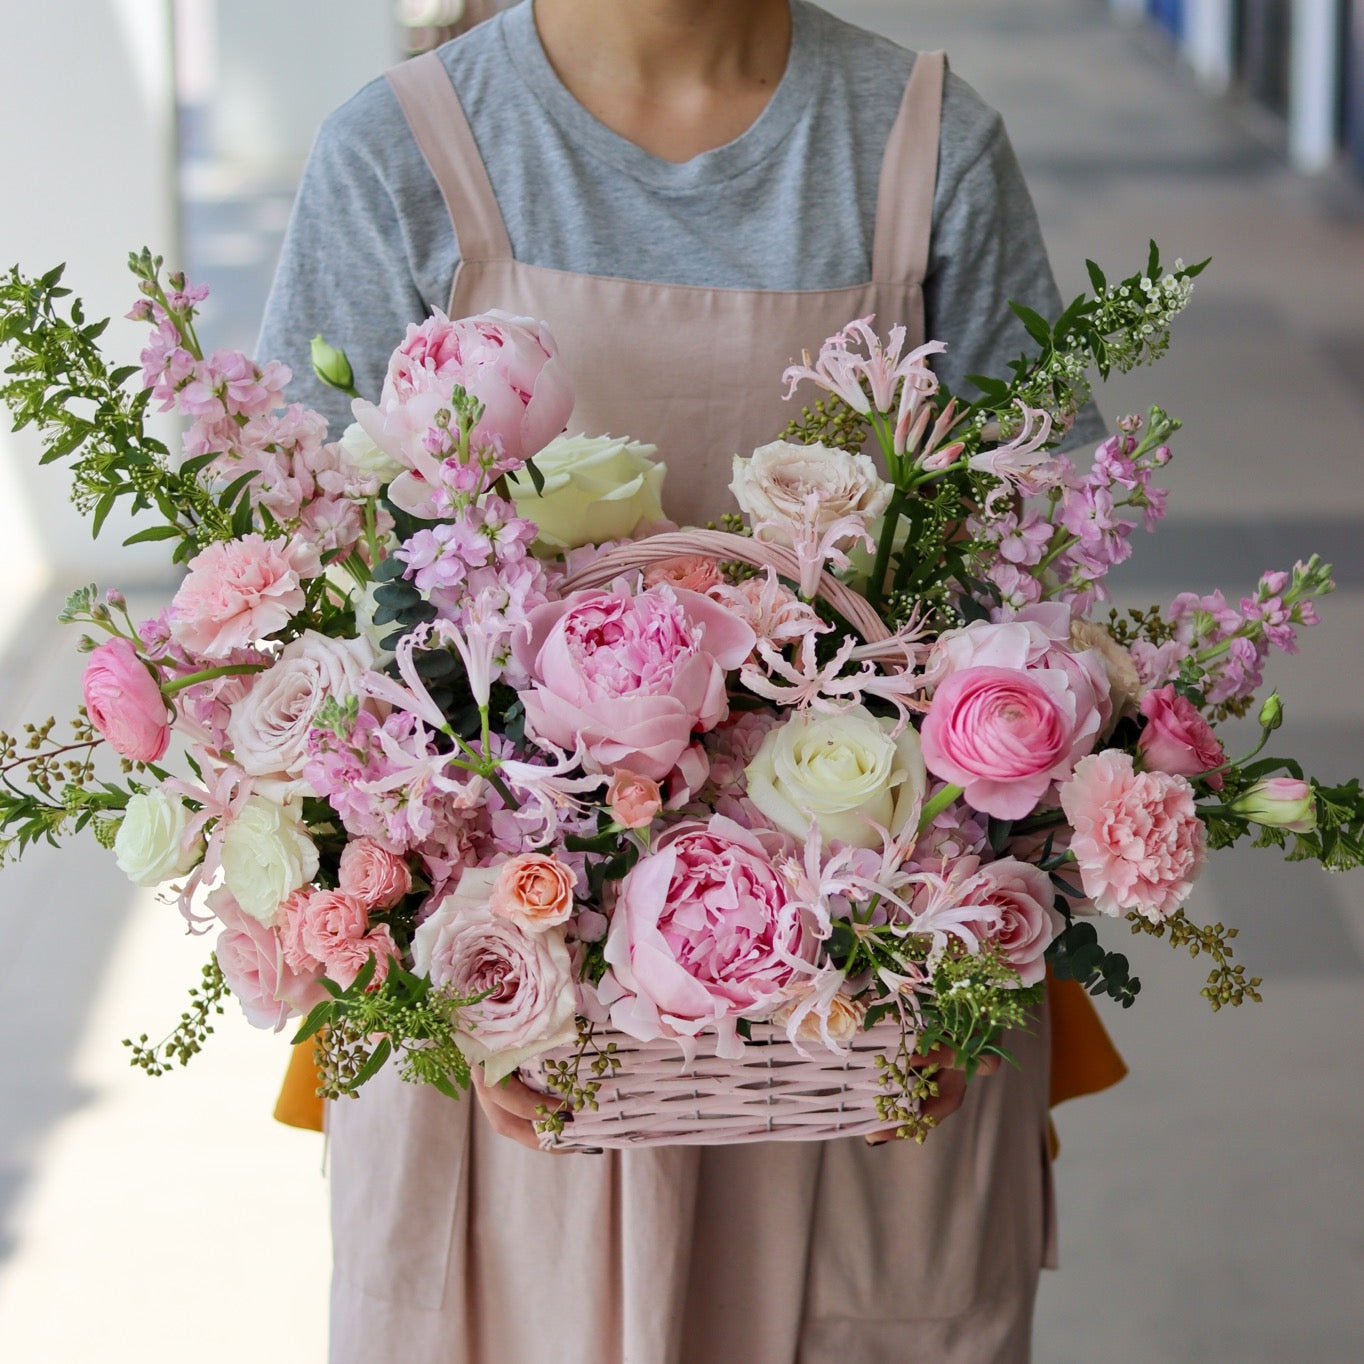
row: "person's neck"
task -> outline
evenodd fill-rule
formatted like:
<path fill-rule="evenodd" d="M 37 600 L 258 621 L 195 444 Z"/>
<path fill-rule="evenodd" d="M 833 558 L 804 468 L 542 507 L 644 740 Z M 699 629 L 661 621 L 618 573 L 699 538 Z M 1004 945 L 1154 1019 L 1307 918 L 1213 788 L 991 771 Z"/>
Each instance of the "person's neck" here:
<path fill-rule="evenodd" d="M 564 85 L 595 117 L 623 136 L 666 160 L 683 161 L 734 139 L 756 120 L 777 86 L 786 67 L 791 38 L 790 0 L 534 0 L 534 19 L 546 55 Z"/>

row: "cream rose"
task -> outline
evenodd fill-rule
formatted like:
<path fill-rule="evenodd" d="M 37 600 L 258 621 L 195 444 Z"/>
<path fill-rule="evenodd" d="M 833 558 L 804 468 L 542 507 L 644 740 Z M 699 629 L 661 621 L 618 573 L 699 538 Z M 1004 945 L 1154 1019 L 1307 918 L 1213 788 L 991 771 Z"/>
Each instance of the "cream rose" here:
<path fill-rule="evenodd" d="M 916 732 L 908 726 L 894 738 L 895 720 L 877 717 L 860 705 L 837 714 L 801 712 L 767 733 L 746 772 L 749 799 L 778 827 L 803 839 L 813 817 L 825 839 L 862 847 L 876 847 L 882 839 L 875 825 L 897 834 L 920 812 L 927 778 Z"/>
<path fill-rule="evenodd" d="M 345 430 L 337 443 L 344 452 L 348 466 L 358 473 L 375 478 L 381 484 L 387 484 L 406 468 L 377 445 L 360 423 L 354 421 Z"/>
<path fill-rule="evenodd" d="M 319 867 L 318 851 L 293 810 L 257 795 L 249 796 L 222 836 L 220 855 L 225 887 L 243 911 L 267 926 L 274 925 L 281 903 L 293 891 L 312 880 Z"/>
<path fill-rule="evenodd" d="M 538 543 L 558 550 L 630 536 L 639 524 L 663 520 L 661 489 L 667 466 L 655 460 L 656 447 L 618 437 L 558 436 L 534 456 L 534 463 L 544 479 L 543 491 L 537 494 L 529 474 L 519 469 L 508 477 L 518 514 L 535 522 L 539 529 Z"/>
<path fill-rule="evenodd" d="M 115 858 L 120 869 L 137 885 L 151 887 L 188 872 L 196 865 L 202 854 L 202 844 L 185 850 L 183 836 L 189 820 L 189 810 L 177 796 L 159 789 L 131 797 L 114 842 Z"/>
<path fill-rule="evenodd" d="M 817 498 L 816 527 L 821 532 L 842 518 L 855 517 L 868 526 L 887 509 L 893 488 L 881 479 L 870 457 L 831 447 L 776 441 L 757 448 L 749 459 L 734 456 L 731 492 L 754 525 L 766 521 L 803 523 L 807 515 L 807 500 L 812 494 Z M 772 530 L 772 537 L 787 543 L 791 537 Z"/>

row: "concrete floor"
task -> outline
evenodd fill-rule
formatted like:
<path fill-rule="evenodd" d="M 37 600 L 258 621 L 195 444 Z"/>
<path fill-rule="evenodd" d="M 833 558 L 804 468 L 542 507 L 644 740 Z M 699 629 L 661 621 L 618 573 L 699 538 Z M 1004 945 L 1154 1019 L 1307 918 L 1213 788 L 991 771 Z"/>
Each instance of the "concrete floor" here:
<path fill-rule="evenodd" d="M 1036 197 L 1063 293 L 1083 287 L 1086 254 L 1118 274 L 1136 268 L 1152 235 L 1171 257 L 1214 258 L 1163 366 L 1115 381 L 1100 397 L 1110 416 L 1157 400 L 1185 419 L 1171 475 L 1173 511 L 1158 537 L 1120 571 L 1125 602 L 1165 600 L 1179 588 L 1247 590 L 1260 572 L 1319 549 L 1335 562 L 1340 588 L 1300 655 L 1274 665 L 1290 709 L 1281 741 L 1323 777 L 1339 778 L 1364 766 L 1364 716 L 1355 679 L 1364 656 L 1364 481 L 1358 477 L 1364 409 L 1364 191 L 1349 173 L 1306 179 L 1284 169 L 1274 126 L 1235 102 L 1207 100 L 1158 40 L 1114 25 L 1098 0 L 831 0 L 828 8 L 916 47 L 946 47 L 955 69 L 1003 111 Z M 267 1120 L 283 1046 L 232 1016 L 189 1070 L 152 1082 L 129 1068 L 118 1038 L 170 1027 L 210 945 L 178 935 L 175 911 L 128 887 L 104 854 L 88 849 L 6 868 L 0 891 L 0 1034 L 9 1039 L 0 1112 L 0 1359 L 18 1364 L 274 1360 L 316 1364 L 324 1358 L 327 1247 L 321 1141 Z M 1146 987 L 1135 1008 L 1106 1016 L 1134 1072 L 1119 1088 L 1057 1112 L 1062 1269 L 1044 1277 L 1035 1336 L 1038 1364 L 1266 1364 L 1357 1359 L 1363 1326 L 1360 1143 L 1364 1115 L 1356 1041 L 1364 1015 L 1364 873 L 1341 879 L 1249 851 L 1220 858 L 1200 884 L 1191 913 L 1242 925 L 1241 956 L 1266 980 L 1264 1004 L 1211 1016 L 1199 996 L 1200 966 L 1146 941 L 1131 946 Z M 215 344 L 249 344 L 289 193 L 286 186 L 242 187 L 202 168 L 190 180 L 191 265 L 232 303 L 217 314 Z M 76 667 L 49 599 L 14 629 L 0 664 L 0 725 L 75 705 Z"/>

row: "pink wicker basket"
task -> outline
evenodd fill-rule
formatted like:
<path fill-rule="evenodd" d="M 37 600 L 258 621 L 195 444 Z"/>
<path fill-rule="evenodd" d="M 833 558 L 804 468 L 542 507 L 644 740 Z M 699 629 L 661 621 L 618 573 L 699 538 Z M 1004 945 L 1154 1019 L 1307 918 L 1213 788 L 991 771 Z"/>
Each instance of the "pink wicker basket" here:
<path fill-rule="evenodd" d="M 857 1034 L 845 1056 L 824 1052 L 814 1045 L 808 1058 L 794 1049 L 783 1028 L 755 1022 L 744 1059 L 734 1061 L 703 1054 L 686 1064 L 675 1041 L 642 1042 L 610 1029 L 598 1029 L 593 1040 L 602 1048 L 613 1042 L 621 1064 L 615 1075 L 601 1079 L 596 1108 L 579 1108 L 559 1136 L 546 1131 L 540 1137 L 542 1147 L 581 1150 L 657 1145 L 721 1145 L 774 1140 L 816 1141 L 867 1134 L 888 1127 L 876 1108 L 876 1098 L 887 1093 L 875 1061 L 878 1054 L 894 1057 L 900 1040 L 899 1022 L 883 1022 Z M 573 1046 L 554 1051 L 520 1073 L 529 1086 L 544 1090 L 546 1063 L 571 1057 Z"/>

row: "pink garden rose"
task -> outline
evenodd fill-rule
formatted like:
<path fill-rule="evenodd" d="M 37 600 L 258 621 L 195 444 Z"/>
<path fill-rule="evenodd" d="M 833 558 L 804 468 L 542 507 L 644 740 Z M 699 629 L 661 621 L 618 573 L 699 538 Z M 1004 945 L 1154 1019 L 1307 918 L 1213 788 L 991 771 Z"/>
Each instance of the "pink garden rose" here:
<path fill-rule="evenodd" d="M 497 311 L 452 321 L 438 310 L 421 325 L 410 325 L 405 339 L 392 356 L 378 406 L 357 399 L 353 407 L 357 420 L 377 446 L 406 469 L 390 484 L 389 495 L 403 509 L 424 517 L 434 514 L 433 493 L 441 485 L 442 459 L 432 454 L 426 437 L 436 428 L 436 412 L 449 408 L 454 387 L 459 386 L 484 403 L 484 412 L 470 434 L 471 448 L 498 446 L 498 464 L 504 471 L 520 465 L 564 430 L 573 407 L 573 392 L 549 330 L 543 323 Z"/>
<path fill-rule="evenodd" d="M 714 558 L 698 554 L 680 556 L 655 563 L 646 570 L 644 577 L 646 588 L 665 584 L 705 594 L 722 581 L 718 563 Z"/>
<path fill-rule="evenodd" d="M 671 1036 L 688 1056 L 695 1053 L 699 1033 L 712 1028 L 717 1035 L 717 1055 L 737 1059 L 744 1049 L 736 1030 L 736 1019 L 772 1011 L 802 974 L 800 963 L 812 961 L 818 945 L 781 874 L 774 867 L 768 846 L 782 846 L 780 835 L 748 830 L 717 814 L 707 822 L 689 821 L 675 825 L 618 885 L 604 952 L 612 973 L 598 991 L 616 1028 L 644 1041 Z"/>
<path fill-rule="evenodd" d="M 729 712 L 724 672 L 740 666 L 754 646 L 753 630 L 722 606 L 694 592 L 662 586 L 634 595 L 621 586 L 612 591 L 583 590 L 529 612 L 530 631 L 513 642 L 513 657 L 531 681 L 522 696 L 532 736 L 570 752 L 581 741 L 589 770 L 612 772 L 622 768 L 659 782 L 668 777 L 691 748 L 693 732 L 713 729 Z"/>
<path fill-rule="evenodd" d="M 169 615 L 171 635 L 182 648 L 202 659 L 219 659 L 282 628 L 305 603 L 301 581 L 322 571 L 316 550 L 299 541 L 268 541 L 255 532 L 238 539 L 212 543 L 188 562 L 189 572 L 173 599 Z"/>
<path fill-rule="evenodd" d="M 1141 702 L 1141 712 L 1147 721 L 1139 739 L 1138 748 L 1146 767 L 1181 776 L 1192 776 L 1221 766 L 1226 760 L 1224 749 L 1217 739 L 1209 722 L 1187 698 L 1178 694 L 1171 684 L 1146 693 Z M 1224 784 L 1223 775 L 1215 773 L 1206 779 L 1212 790 L 1221 790 Z"/>
<path fill-rule="evenodd" d="M 215 957 L 231 992 L 236 996 L 250 1024 L 279 1032 L 291 1016 L 306 1012 L 327 995 L 317 978 L 321 973 L 315 963 L 305 964 L 302 970 L 295 970 L 285 959 L 280 933 L 240 910 L 230 896 L 220 890 L 210 895 L 209 906 L 224 926 L 215 946 Z"/>
<path fill-rule="evenodd" d="M 551 855 L 537 852 L 529 852 L 512 857 L 500 865 L 488 903 L 493 914 L 512 920 L 528 932 L 539 933 L 566 922 L 573 911 L 576 876 L 572 868 Z"/>
<path fill-rule="evenodd" d="M 1206 859 L 1206 834 L 1195 807 L 1193 790 L 1185 778 L 1161 772 L 1136 772 L 1132 756 L 1117 750 L 1105 750 L 1082 759 L 1060 791 L 1061 804 L 1074 833 L 1070 846 L 1077 862 L 1084 891 L 1099 912 L 1115 916 L 1135 909 L 1154 923 L 1173 915 L 1187 896 Z"/>
<path fill-rule="evenodd" d="M 84 701 L 91 723 L 118 753 L 137 762 L 155 762 L 164 755 L 169 743 L 168 708 L 153 674 L 140 657 L 132 641 L 118 635 L 101 644 L 90 654 L 83 676 Z"/>
<path fill-rule="evenodd" d="M 1018 971 L 1021 986 L 1031 986 L 1042 980 L 1045 974 L 1044 953 L 1049 944 L 1064 928 L 1065 919 L 1053 908 L 1056 893 L 1047 874 L 1035 865 L 1007 857 L 984 863 L 962 889 L 963 900 L 986 907 L 994 912 L 993 923 L 980 925 L 981 936 L 995 943 L 1013 968 Z"/>
<path fill-rule="evenodd" d="M 393 907 L 411 891 L 413 882 L 406 860 L 369 838 L 358 838 L 347 843 L 340 856 L 338 878 L 340 890 L 371 908 L 386 909 Z"/>
<path fill-rule="evenodd" d="M 418 927 L 413 940 L 414 969 L 438 986 L 465 997 L 489 992 L 483 1000 L 460 1011 L 459 1044 L 471 1062 L 483 1064 L 486 1081 L 493 1084 L 531 1058 L 575 1038 L 576 995 L 565 934 L 562 926 L 531 934 L 514 921 L 494 914 L 489 905 L 500 868 L 467 867 L 455 888 Z"/>
<path fill-rule="evenodd" d="M 646 828 L 663 808 L 662 796 L 657 783 L 621 767 L 616 771 L 608 788 L 606 799 L 614 821 L 626 829 Z"/>

